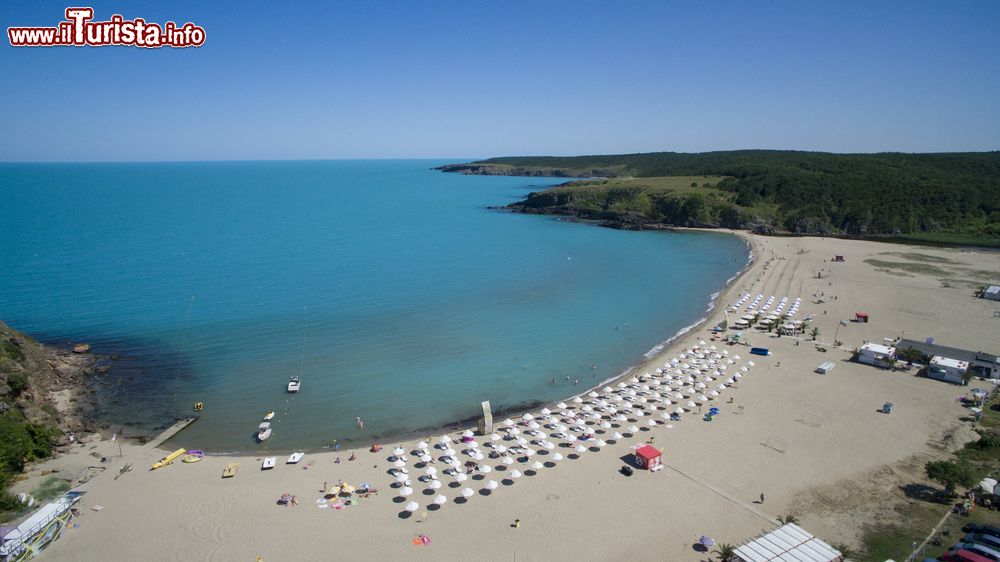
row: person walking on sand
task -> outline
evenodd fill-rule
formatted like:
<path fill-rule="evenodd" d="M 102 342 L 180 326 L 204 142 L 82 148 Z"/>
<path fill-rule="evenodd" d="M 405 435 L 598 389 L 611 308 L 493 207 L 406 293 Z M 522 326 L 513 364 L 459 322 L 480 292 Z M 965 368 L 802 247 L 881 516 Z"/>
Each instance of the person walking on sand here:
<path fill-rule="evenodd" d="M 765 500 L 765 495 L 763 492 L 760 494 L 760 498 L 759 502 L 761 505 L 764 504 Z"/>

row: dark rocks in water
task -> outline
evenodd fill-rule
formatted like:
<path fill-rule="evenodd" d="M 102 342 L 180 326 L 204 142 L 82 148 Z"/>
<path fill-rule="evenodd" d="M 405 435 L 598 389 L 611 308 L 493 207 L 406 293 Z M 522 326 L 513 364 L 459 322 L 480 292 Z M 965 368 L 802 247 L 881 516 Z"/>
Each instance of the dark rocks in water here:
<path fill-rule="evenodd" d="M 104 374 L 108 372 L 111 368 L 110 366 L 106 365 L 102 365 L 95 368 L 95 372 L 98 374 Z"/>
<path fill-rule="evenodd" d="M 109 356 L 111 360 L 118 360 L 120 357 L 120 355 L 118 354 L 112 354 Z"/>

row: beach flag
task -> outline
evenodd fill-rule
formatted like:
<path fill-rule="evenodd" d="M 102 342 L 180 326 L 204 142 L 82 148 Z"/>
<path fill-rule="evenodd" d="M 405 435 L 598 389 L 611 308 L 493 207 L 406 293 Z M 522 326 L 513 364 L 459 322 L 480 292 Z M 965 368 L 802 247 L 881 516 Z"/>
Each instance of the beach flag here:
<path fill-rule="evenodd" d="M 840 320 L 840 322 L 839 322 L 841 326 L 845 326 L 845 328 L 848 324 L 846 320 Z"/>
<path fill-rule="evenodd" d="M 112 437 L 112 442 L 115 442 L 117 439 L 117 433 L 115 432 Z"/>

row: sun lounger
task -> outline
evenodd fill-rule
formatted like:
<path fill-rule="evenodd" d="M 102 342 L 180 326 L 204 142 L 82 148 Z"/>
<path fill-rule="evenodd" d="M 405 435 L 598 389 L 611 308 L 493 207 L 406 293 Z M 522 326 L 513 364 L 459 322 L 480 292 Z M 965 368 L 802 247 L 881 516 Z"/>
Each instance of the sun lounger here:
<path fill-rule="evenodd" d="M 231 463 L 226 465 L 223 471 L 222 478 L 230 478 L 235 476 L 237 471 L 238 465 L 237 463 Z"/>

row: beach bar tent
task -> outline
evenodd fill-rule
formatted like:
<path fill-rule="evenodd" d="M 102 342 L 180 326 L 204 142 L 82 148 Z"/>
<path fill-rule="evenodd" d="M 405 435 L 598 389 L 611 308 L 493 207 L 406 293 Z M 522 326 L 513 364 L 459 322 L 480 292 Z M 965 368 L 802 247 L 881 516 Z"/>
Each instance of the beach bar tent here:
<path fill-rule="evenodd" d="M 938 356 L 933 356 L 929 363 L 926 373 L 929 378 L 940 380 L 957 384 L 965 384 L 964 375 L 969 367 L 969 362 Z"/>
<path fill-rule="evenodd" d="M 894 360 L 896 349 L 892 347 L 867 342 L 859 348 L 857 358 L 858 362 L 881 367 L 888 367 L 889 361 Z"/>
<path fill-rule="evenodd" d="M 843 560 L 842 553 L 832 547 L 795 524 L 787 524 L 777 529 L 762 535 L 741 545 L 735 549 L 736 559 L 745 562 L 795 561 L 800 562 L 839 562 Z"/>
<path fill-rule="evenodd" d="M 0 560 L 5 562 L 15 560 L 26 560 L 33 557 L 53 541 L 59 538 L 63 529 L 69 524 L 71 517 L 71 508 L 78 500 L 82 492 L 71 491 L 58 499 L 43 506 L 13 529 L 6 531 L 0 540 Z"/>
<path fill-rule="evenodd" d="M 859 323 L 869 323 L 869 317 L 868 313 L 864 312 L 856 312 L 855 317 L 855 321 Z"/>
<path fill-rule="evenodd" d="M 662 460 L 662 455 L 660 451 L 650 445 L 644 445 L 635 450 L 635 461 L 638 467 L 643 469 L 652 470 L 661 464 Z"/>

